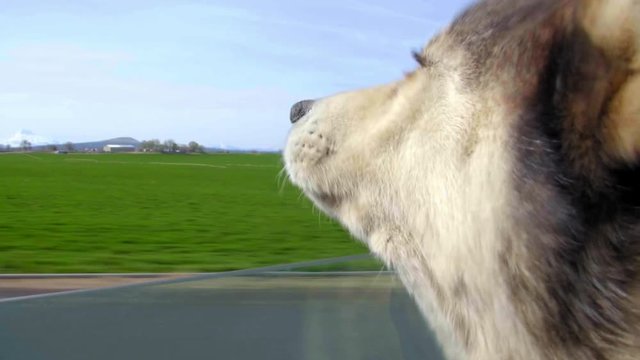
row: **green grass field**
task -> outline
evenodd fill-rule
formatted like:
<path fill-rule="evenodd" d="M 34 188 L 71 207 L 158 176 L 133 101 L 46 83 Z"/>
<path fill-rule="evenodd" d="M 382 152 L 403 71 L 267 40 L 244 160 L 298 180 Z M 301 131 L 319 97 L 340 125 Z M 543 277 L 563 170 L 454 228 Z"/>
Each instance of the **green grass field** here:
<path fill-rule="evenodd" d="M 57 155 L 40 153 L 22 154 L 0 154 L 0 273 L 81 272 L 171 272 L 220 271 L 362 253 L 367 251 L 337 225 L 318 213 L 305 198 L 283 178 L 277 176 L 282 168 L 280 155 L 234 155 L 84 154 Z"/>

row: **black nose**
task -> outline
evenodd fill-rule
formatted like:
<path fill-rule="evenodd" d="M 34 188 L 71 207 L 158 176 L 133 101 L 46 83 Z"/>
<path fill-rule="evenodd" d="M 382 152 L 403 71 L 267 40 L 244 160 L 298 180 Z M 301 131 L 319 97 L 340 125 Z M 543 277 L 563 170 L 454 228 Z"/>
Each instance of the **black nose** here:
<path fill-rule="evenodd" d="M 304 100 L 294 104 L 291 109 L 290 115 L 290 119 L 291 123 L 295 123 L 296 122 L 309 112 L 309 111 L 312 107 L 315 101 L 311 100 Z"/>

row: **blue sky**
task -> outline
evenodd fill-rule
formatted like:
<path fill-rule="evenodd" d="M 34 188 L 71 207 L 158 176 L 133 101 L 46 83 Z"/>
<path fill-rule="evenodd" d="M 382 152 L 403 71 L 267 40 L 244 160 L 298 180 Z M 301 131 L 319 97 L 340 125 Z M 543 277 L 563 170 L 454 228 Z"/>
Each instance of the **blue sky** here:
<path fill-rule="evenodd" d="M 409 51 L 419 48 L 462 9 L 468 0 L 437 1 L 423 0 L 324 0 L 315 2 L 299 0 L 22 0 L 0 2 L 0 144 L 21 129 L 28 129 L 41 136 L 63 142 L 98 140 L 120 136 L 130 136 L 140 139 L 173 139 L 182 143 L 194 140 L 209 146 L 221 145 L 258 148 L 282 148 L 289 128 L 288 115 L 290 106 L 297 100 L 324 96 L 341 91 L 391 81 L 415 67 Z"/>

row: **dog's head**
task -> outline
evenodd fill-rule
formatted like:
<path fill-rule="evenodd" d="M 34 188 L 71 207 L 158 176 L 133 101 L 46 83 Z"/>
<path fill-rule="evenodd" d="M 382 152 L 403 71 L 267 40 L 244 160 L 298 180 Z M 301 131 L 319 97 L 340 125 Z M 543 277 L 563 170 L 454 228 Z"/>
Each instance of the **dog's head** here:
<path fill-rule="evenodd" d="M 291 112 L 292 128 L 284 155 L 288 175 L 320 208 L 343 223 L 354 234 L 387 260 L 390 243 L 414 238 L 445 242 L 468 236 L 494 236 L 513 221 L 513 208 L 544 212 L 545 202 L 560 193 L 597 201 L 615 189 L 617 169 L 636 165 L 640 141 L 640 3 L 630 0 L 487 0 L 472 6 L 416 55 L 417 68 L 395 83 L 295 104 Z M 528 194 L 517 193 L 527 188 Z"/>

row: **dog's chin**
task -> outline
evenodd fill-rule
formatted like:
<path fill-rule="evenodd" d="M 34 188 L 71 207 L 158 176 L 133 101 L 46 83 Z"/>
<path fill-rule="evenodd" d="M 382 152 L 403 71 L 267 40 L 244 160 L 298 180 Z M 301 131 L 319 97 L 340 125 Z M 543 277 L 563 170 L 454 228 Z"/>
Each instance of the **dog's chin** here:
<path fill-rule="evenodd" d="M 304 164 L 287 163 L 286 169 L 290 180 L 295 186 L 302 190 L 304 194 L 308 198 L 321 210 L 334 218 L 336 210 L 342 201 L 342 198 L 322 189 L 320 184 L 328 182 L 322 177 L 318 177 L 324 172 L 316 166 L 311 166 Z"/>
<path fill-rule="evenodd" d="M 340 205 L 343 201 L 343 198 L 339 196 L 323 192 L 309 192 L 305 191 L 305 193 L 313 202 L 317 207 L 329 216 L 333 218 L 337 218 Z"/>
<path fill-rule="evenodd" d="M 306 164 L 300 161 L 290 161 L 297 158 L 285 155 L 286 171 L 291 182 L 294 185 L 303 191 L 306 196 L 320 209 L 332 217 L 335 212 L 335 207 L 338 202 L 338 198 L 324 191 L 320 190 L 314 175 L 313 174 L 320 171 L 316 167 L 310 164 Z"/>

